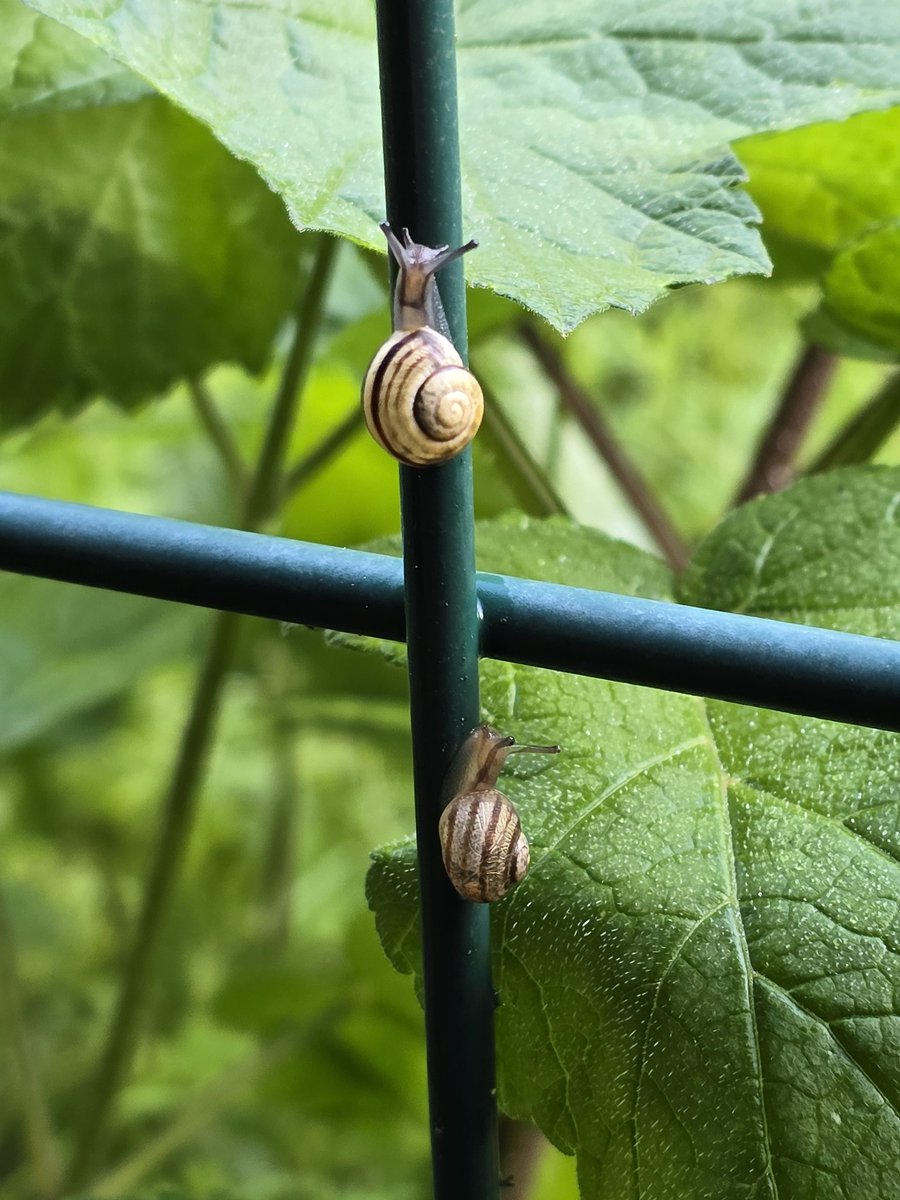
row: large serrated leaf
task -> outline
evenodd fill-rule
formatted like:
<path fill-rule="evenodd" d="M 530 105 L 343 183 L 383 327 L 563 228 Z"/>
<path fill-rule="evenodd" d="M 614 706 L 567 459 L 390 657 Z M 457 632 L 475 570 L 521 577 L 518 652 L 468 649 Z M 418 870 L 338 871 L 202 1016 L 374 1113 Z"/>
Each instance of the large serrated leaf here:
<path fill-rule="evenodd" d="M 74 108 L 132 100 L 151 91 L 149 85 L 81 37 L 54 21 L 38 15 L 24 6 L 20 0 L 0 0 L 0 114 L 27 108 Z"/>
<path fill-rule="evenodd" d="M 484 663 L 484 717 L 528 740 L 559 740 L 565 752 L 548 765 L 518 764 L 503 775 L 532 843 L 533 867 L 525 881 L 494 912 L 500 1100 L 508 1112 L 535 1120 L 558 1146 L 577 1153 L 582 1193 L 591 1200 L 762 1200 L 806 1200 L 815 1194 L 894 1200 L 900 1148 L 900 834 L 900 738 L 891 734 L 520 667 Z M 682 601 L 894 637 L 900 637 L 900 469 L 857 469 L 817 478 L 741 509 L 709 536 L 679 588 Z M 529 525 L 511 557 L 509 527 L 482 531 L 480 567 L 516 571 L 528 546 L 544 578 L 622 591 L 622 547 L 586 532 L 576 561 L 579 530 L 569 530 L 560 562 L 558 525 Z M 415 862 L 411 845 L 377 853 L 368 887 L 384 946 L 399 969 L 418 971 Z"/>
<path fill-rule="evenodd" d="M 767 258 L 754 228 L 755 209 L 738 185 L 743 174 L 727 143 L 738 137 L 845 115 L 900 100 L 900 11 L 877 0 L 815 1 L 798 9 L 775 0 L 755 0 L 738 8 L 717 0 L 637 7 L 628 0 L 576 0 L 564 6 L 470 0 L 459 11 L 460 103 L 466 230 L 483 244 L 470 266 L 471 279 L 534 308 L 563 331 L 611 304 L 639 312 L 671 285 L 767 270 Z M 373 6 L 362 0 L 341 0 L 324 11 L 311 1 L 153 5 L 141 0 L 33 0 L 34 7 L 72 27 L 205 122 L 235 154 L 250 161 L 284 198 L 298 225 L 331 230 L 382 250 L 375 223 L 384 213 Z"/>
<path fill-rule="evenodd" d="M 126 407 L 151 398 L 174 382 L 221 361 L 235 361 L 254 371 L 263 366 L 298 282 L 298 240 L 279 202 L 246 165 L 235 161 L 202 126 L 155 95 L 130 103 L 68 109 L 29 107 L 0 123 L 0 427 L 28 424 L 52 407 L 71 413 L 99 393 Z"/>

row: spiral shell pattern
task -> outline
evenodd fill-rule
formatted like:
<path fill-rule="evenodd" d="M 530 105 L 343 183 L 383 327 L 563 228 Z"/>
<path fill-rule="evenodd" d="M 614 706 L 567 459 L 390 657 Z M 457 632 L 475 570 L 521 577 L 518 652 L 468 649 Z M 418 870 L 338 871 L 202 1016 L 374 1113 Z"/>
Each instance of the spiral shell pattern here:
<path fill-rule="evenodd" d="M 516 808 L 504 794 L 495 789 L 485 789 L 457 796 L 447 806 L 440 817 L 439 832 L 445 869 L 456 891 L 466 900 L 478 902 L 492 902 L 500 899 L 526 875 L 529 866 L 530 852 Z"/>
<path fill-rule="evenodd" d="M 477 433 L 483 414 L 483 394 L 476 378 L 465 368 L 453 344 L 441 334 L 427 326 L 413 330 L 396 332 L 382 345 L 369 367 L 363 384 L 362 403 L 368 429 L 377 442 L 398 460 L 408 465 L 423 466 L 443 462 L 460 452 Z"/>

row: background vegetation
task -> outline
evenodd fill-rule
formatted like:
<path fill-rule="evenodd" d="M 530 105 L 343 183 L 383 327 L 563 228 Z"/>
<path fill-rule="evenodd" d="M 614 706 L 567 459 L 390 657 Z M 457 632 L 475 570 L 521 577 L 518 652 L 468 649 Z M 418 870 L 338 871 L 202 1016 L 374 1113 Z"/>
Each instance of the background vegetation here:
<path fill-rule="evenodd" d="M 900 109 L 846 115 L 900 100 L 898 17 L 849 1 L 838 19 L 813 3 L 803 38 L 775 5 L 670 7 L 669 28 L 597 13 L 586 0 L 550 17 L 530 5 L 461 5 L 461 84 L 467 218 L 483 246 L 471 259 L 471 353 L 493 413 L 475 447 L 477 517 L 528 514 L 481 528 L 484 567 L 665 597 L 674 589 L 658 556 L 678 570 L 717 525 L 675 593 L 686 600 L 896 636 L 900 579 L 883 516 L 898 482 L 893 470 L 826 477 L 718 524 L 742 493 L 773 490 L 822 465 L 898 464 Z M 422 1022 L 413 988 L 384 958 L 363 888 L 371 850 L 408 833 L 411 811 L 404 676 L 393 665 L 312 633 L 9 575 L 0 579 L 0 1008 L 0 1189 L 11 1199 L 91 1196 L 420 1198 L 429 1195 Z M 302 5 L 205 8 L 0 0 L 0 485 L 5 489 L 353 546 L 397 532 L 396 467 L 359 431 L 358 382 L 388 323 L 384 263 L 374 255 L 381 201 L 374 49 L 368 6 L 347 2 L 320 28 Z M 795 826 L 767 830 L 764 844 L 794 847 L 769 874 L 752 812 L 761 795 L 785 797 L 806 816 L 822 811 L 882 855 L 827 913 L 848 939 L 806 924 L 775 954 L 791 918 L 758 934 L 754 974 L 825 984 L 797 1001 L 842 1034 L 834 1080 L 799 1036 L 821 1117 L 785 1109 L 795 1142 L 766 1142 L 740 1102 L 711 1090 L 727 1136 L 750 1148 L 739 1162 L 717 1146 L 708 1112 L 694 1115 L 708 1142 L 695 1158 L 648 1118 L 644 1196 L 768 1195 L 892 1197 L 897 1083 L 894 994 L 897 739 L 713 708 L 705 714 L 719 757 L 701 784 L 664 780 L 659 790 L 684 816 L 713 776 L 743 783 L 731 810 L 739 886 L 814 908 L 828 884 L 804 871 Z M 607 961 L 635 990 L 598 992 L 626 1015 L 590 1026 L 602 1086 L 563 1098 L 541 1083 L 543 1046 L 521 1015 L 560 1016 L 554 1037 L 578 1027 L 578 1009 L 515 992 L 501 1020 L 501 1100 L 578 1155 L 584 1196 L 624 1197 L 635 1179 L 602 1174 L 616 1159 L 616 1047 L 652 990 L 626 952 Z M 641 692 L 486 668 L 486 708 L 566 744 L 571 795 L 596 796 L 642 743 L 588 757 L 613 721 L 682 738 L 697 706 Z M 415 969 L 404 849 L 379 857 L 370 886 L 386 947 L 399 967 Z M 546 1149 L 533 1174 L 516 1159 L 517 1195 L 557 1200 L 577 1196 L 575 1160 Z M 787 521 L 797 557 L 774 558 L 768 594 L 753 607 L 738 567 Z M 516 781 L 541 846 L 561 783 Z M 658 1071 L 707 1084 L 708 1064 L 679 1062 L 675 1033 Z M 838 876 L 855 869 L 841 840 L 812 844 Z M 695 901 L 689 869 L 659 885 L 688 912 Z M 785 1060 L 770 1052 L 765 1085 L 775 1112 Z M 625 815 L 633 845 L 643 845 L 646 806 Z M 635 905 L 648 917 L 664 902 L 643 882 Z M 562 879 L 547 900 L 568 904 L 577 886 Z M 772 276 L 673 289 L 768 269 Z M 876 940 L 886 959 L 873 964 L 859 947 Z M 569 160 L 553 162 L 550 144 L 571 145 Z M 748 195 L 762 208 L 764 250 Z M 539 520 L 555 513 L 589 532 Z M 809 947 L 835 943 L 827 963 Z"/>

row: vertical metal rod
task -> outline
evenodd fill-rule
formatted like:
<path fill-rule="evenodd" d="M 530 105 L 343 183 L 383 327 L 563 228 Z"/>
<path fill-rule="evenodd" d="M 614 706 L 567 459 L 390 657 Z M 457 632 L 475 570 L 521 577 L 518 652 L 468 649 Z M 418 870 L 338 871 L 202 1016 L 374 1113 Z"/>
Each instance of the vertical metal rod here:
<path fill-rule="evenodd" d="M 441 782 L 455 751 L 479 719 L 477 599 L 475 589 L 471 456 L 467 451 L 445 465 L 422 469 L 401 467 L 401 500 L 417 833 L 421 900 L 425 1011 L 435 1200 L 498 1200 L 489 911 L 459 899 L 444 874 L 437 832 Z M 462 243 L 453 1 L 449 0 L 378 0 L 377 10 L 388 221 L 396 228 L 408 227 L 416 241 L 431 245 Z M 458 261 L 440 274 L 439 287 L 454 343 L 466 355 L 463 267 Z"/>

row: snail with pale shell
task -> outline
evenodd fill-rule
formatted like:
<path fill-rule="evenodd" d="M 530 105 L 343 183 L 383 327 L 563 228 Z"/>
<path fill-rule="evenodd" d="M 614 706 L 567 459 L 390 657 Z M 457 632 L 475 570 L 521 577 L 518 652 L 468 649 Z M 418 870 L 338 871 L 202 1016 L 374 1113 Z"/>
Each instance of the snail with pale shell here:
<path fill-rule="evenodd" d="M 477 379 L 466 368 L 450 339 L 446 320 L 434 276 L 436 272 L 478 244 L 473 241 L 453 250 L 446 246 L 433 248 L 413 242 L 407 229 L 402 229 L 402 240 L 395 235 L 389 224 L 380 225 L 399 267 L 393 302 L 393 333 L 381 346 L 369 366 L 363 385 L 362 404 L 367 427 L 375 440 L 400 462 L 412 466 L 427 466 L 443 462 L 459 453 L 475 436 L 483 415 L 483 394 Z"/>
<path fill-rule="evenodd" d="M 492 902 L 500 899 L 526 875 L 530 858 L 529 848 L 515 805 L 494 786 L 508 756 L 513 753 L 559 753 L 560 746 L 520 745 L 491 726 L 483 725 L 473 730 L 454 758 L 444 784 L 444 808 L 438 825 L 445 869 L 452 884 L 462 898 L 477 902 Z"/>

